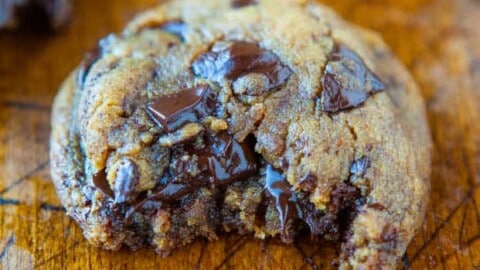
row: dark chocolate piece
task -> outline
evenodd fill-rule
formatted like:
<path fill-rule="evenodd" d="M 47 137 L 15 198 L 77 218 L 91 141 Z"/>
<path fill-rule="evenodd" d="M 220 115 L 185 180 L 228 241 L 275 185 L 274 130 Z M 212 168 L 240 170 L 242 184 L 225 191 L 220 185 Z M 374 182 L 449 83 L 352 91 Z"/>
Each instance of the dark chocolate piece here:
<path fill-rule="evenodd" d="M 282 174 L 282 173 L 276 170 L 269 164 L 266 171 L 265 188 L 268 192 L 275 200 L 276 208 L 278 212 L 279 217 L 282 230 L 282 237 L 284 240 L 289 238 L 287 230 L 287 222 L 290 220 L 294 221 L 296 219 L 301 218 L 303 214 L 298 204 L 297 199 L 295 193 L 291 190 L 291 186 Z"/>
<path fill-rule="evenodd" d="M 129 223 L 134 213 L 142 209 L 147 208 L 150 203 L 153 203 L 162 205 L 162 203 L 168 203 L 176 201 L 182 198 L 183 196 L 194 193 L 196 191 L 195 186 L 191 186 L 186 183 L 181 183 L 171 182 L 162 186 L 155 192 L 151 195 L 146 198 L 139 198 L 125 213 L 124 222 Z M 158 206 L 154 208 L 159 208 Z"/>
<path fill-rule="evenodd" d="M 232 0 L 231 3 L 232 7 L 235 8 L 239 8 L 251 5 L 253 5 L 257 4 L 257 0 Z"/>
<path fill-rule="evenodd" d="M 242 41 L 237 41 L 225 46 L 214 46 L 211 51 L 201 55 L 193 62 L 192 67 L 194 74 L 200 77 L 217 81 L 223 78 L 234 80 L 251 73 L 264 74 L 268 80 L 269 85 L 267 87 L 268 90 L 281 86 L 287 81 L 291 74 L 291 70 L 287 66 L 283 64 L 277 56 L 271 52 L 260 47 L 256 44 Z"/>
<path fill-rule="evenodd" d="M 166 32 L 171 33 L 171 34 L 176 36 L 183 41 L 185 40 L 184 35 L 184 34 L 187 29 L 187 25 L 181 20 L 171 20 L 173 21 L 169 21 L 161 25 L 160 28 L 161 29 Z"/>
<path fill-rule="evenodd" d="M 92 177 L 92 181 L 94 185 L 104 193 L 109 196 L 109 197 L 114 198 L 114 193 L 109 184 L 107 180 L 107 176 L 105 170 L 101 170 L 94 175 Z"/>
<path fill-rule="evenodd" d="M 369 167 L 370 166 L 370 162 L 367 157 L 363 157 L 359 159 L 354 161 L 351 166 L 350 169 L 350 173 L 353 175 L 361 177 L 364 175 L 366 171 Z"/>
<path fill-rule="evenodd" d="M 120 203 L 126 202 L 134 199 L 135 191 L 135 187 L 137 186 L 139 177 L 137 168 L 135 164 L 130 160 L 126 159 L 120 165 L 116 174 L 115 185 L 114 183 L 113 191 L 115 195 L 115 202 Z"/>
<path fill-rule="evenodd" d="M 163 96 L 156 99 L 148 106 L 147 110 L 150 116 L 155 122 L 163 127 L 166 131 L 171 132 L 177 129 L 183 125 L 190 122 L 199 122 L 201 118 L 210 115 L 214 113 L 216 104 L 215 99 L 215 94 L 213 93 L 208 85 L 198 85 L 198 86 L 175 93 Z"/>
<path fill-rule="evenodd" d="M 156 192 L 153 196 L 149 198 L 149 200 L 156 199 L 154 200 L 159 200 L 165 202 L 171 202 L 177 200 L 186 195 L 193 192 L 193 188 L 187 184 L 183 183 L 177 183 L 173 182 L 171 183 L 170 183 L 158 192 Z"/>
<path fill-rule="evenodd" d="M 322 80 L 323 90 L 321 96 L 322 104 L 322 110 L 328 112 L 336 112 L 357 107 L 363 103 L 371 95 L 384 90 L 385 86 L 380 80 L 365 64 L 358 54 L 341 44 L 335 45 L 329 57 Z"/>
<path fill-rule="evenodd" d="M 246 179 L 257 172 L 257 162 L 254 151 L 254 147 L 250 145 L 246 142 L 240 143 L 227 133 L 220 133 L 215 136 L 207 138 L 207 150 L 203 153 L 198 152 L 195 154 L 200 154 L 200 162 L 206 162 L 208 165 L 208 172 L 210 176 L 210 182 L 212 182 L 214 186 L 223 186 L 242 179 Z"/>
<path fill-rule="evenodd" d="M 351 225 L 351 224 L 355 217 L 358 213 L 358 211 L 365 202 L 361 196 L 361 193 L 359 189 L 348 182 L 342 182 L 332 191 L 331 196 L 331 200 L 329 208 L 331 214 L 336 216 L 336 225 L 337 223 L 339 233 L 345 234 Z"/>
<path fill-rule="evenodd" d="M 241 143 L 235 140 L 232 136 L 225 132 L 221 132 L 214 136 L 206 135 L 204 139 L 205 147 L 198 149 L 188 144 L 185 148 L 188 155 L 196 158 L 185 161 L 176 160 L 176 163 L 171 175 L 175 176 L 175 181 L 185 182 L 194 187 L 201 185 L 209 185 L 213 188 L 224 186 L 240 180 L 246 179 L 257 172 L 257 159 L 254 152 L 254 147 L 247 142 Z M 184 173 L 188 168 L 195 168 L 197 175 L 193 177 Z"/>

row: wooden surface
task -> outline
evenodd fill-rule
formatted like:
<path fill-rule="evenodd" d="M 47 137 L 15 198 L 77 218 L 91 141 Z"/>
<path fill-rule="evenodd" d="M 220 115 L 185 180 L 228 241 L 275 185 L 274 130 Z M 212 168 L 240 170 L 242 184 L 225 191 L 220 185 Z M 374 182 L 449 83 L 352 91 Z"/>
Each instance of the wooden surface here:
<path fill-rule="evenodd" d="M 27 32 L 0 34 L 0 269 L 27 269 L 31 268 L 50 269 L 147 269 L 151 268 L 176 269 L 229 269 L 233 268 L 290 269 L 330 268 L 336 250 L 327 245 L 297 245 L 285 247 L 273 241 L 263 242 L 235 236 L 210 243 L 200 241 L 174 252 L 168 259 L 162 259 L 151 250 L 146 249 L 135 252 L 125 250 L 115 253 L 100 250 L 88 245 L 74 222 L 66 216 L 56 196 L 49 174 L 48 146 L 50 105 L 61 81 L 81 59 L 84 51 L 94 45 L 96 40 L 110 32 L 119 30 L 136 12 L 154 4 L 158 0 L 76 0 L 74 8 L 74 17 L 68 28 L 56 35 Z M 433 168 L 431 202 L 424 225 L 410 246 L 403 260 L 403 266 L 415 269 L 480 269 L 480 28 L 480 1 L 472 0 L 324 0 L 348 19 L 366 27 L 378 30 L 419 82 L 428 106 L 428 115 L 435 145 Z"/>

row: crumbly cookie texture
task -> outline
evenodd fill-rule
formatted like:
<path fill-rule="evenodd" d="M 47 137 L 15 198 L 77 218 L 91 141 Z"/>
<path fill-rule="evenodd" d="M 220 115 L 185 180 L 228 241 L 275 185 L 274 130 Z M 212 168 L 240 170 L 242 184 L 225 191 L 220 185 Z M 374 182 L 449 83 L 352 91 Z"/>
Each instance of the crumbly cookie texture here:
<path fill-rule="evenodd" d="M 164 256 L 199 237 L 215 240 L 222 232 L 252 234 L 259 238 L 276 237 L 289 244 L 300 234 L 309 234 L 313 238 L 341 242 L 340 268 L 394 268 L 423 219 L 429 190 L 430 156 L 431 145 L 422 99 L 411 77 L 377 35 L 344 22 L 326 7 L 308 1 L 290 0 L 195 1 L 186 0 L 167 2 L 136 17 L 121 34 L 108 36 L 100 41 L 97 48 L 87 54 L 82 64 L 66 79 L 54 103 L 51 143 L 52 176 L 59 195 L 68 212 L 79 224 L 90 243 L 113 251 L 125 245 L 135 249 L 149 244 Z"/>

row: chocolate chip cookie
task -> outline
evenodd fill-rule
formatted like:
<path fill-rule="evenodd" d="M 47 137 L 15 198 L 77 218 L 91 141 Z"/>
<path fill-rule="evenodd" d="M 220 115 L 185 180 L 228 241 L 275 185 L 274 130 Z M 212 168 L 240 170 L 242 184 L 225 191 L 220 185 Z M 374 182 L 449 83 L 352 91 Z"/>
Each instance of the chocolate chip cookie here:
<path fill-rule="evenodd" d="M 124 245 L 135 249 L 150 245 L 163 255 L 198 238 L 213 240 L 226 233 L 250 234 L 262 239 L 276 237 L 288 244 L 301 235 L 309 235 L 313 242 L 321 239 L 341 244 L 339 262 L 341 268 L 394 268 L 423 219 L 429 187 L 431 143 L 422 99 L 412 78 L 376 34 L 348 24 L 326 7 L 308 1 L 290 0 L 195 1 L 169 1 L 136 17 L 121 34 L 113 34 L 102 39 L 65 81 L 55 101 L 52 117 L 51 158 L 53 180 L 68 214 L 78 222 L 91 244 L 115 251 Z"/>

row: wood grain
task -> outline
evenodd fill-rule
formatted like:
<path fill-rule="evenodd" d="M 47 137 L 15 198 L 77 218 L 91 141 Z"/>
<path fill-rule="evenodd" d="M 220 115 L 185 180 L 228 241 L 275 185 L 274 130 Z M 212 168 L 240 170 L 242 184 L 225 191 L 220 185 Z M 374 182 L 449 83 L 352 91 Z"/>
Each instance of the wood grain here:
<path fill-rule="evenodd" d="M 110 32 L 117 31 L 138 11 L 154 5 L 158 0 L 102 0 L 80 0 L 75 2 L 73 20 L 65 30 L 55 35 L 23 31 L 19 33 L 0 33 L 0 264 L 2 269 L 88 269 L 253 269 L 319 269 L 335 267 L 331 260 L 338 251 L 329 244 L 323 243 L 314 246 L 304 243 L 286 247 L 273 240 L 263 242 L 240 236 L 231 236 L 212 243 L 201 241 L 175 252 L 168 258 L 162 259 L 151 250 L 108 252 L 89 246 L 84 239 L 78 226 L 66 216 L 56 196 L 49 174 L 48 146 L 50 105 L 61 81 L 81 59 L 84 51 L 95 45 L 96 40 Z M 403 260 L 403 266 L 413 269 L 480 269 L 480 29 L 477 29 L 480 16 L 480 1 L 470 0 L 323 0 L 348 19 L 365 27 L 378 30 L 419 82 L 428 106 L 428 115 L 435 146 L 430 207 L 424 225 L 410 246 Z"/>

